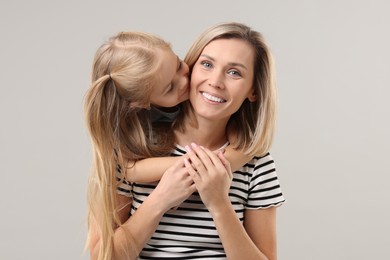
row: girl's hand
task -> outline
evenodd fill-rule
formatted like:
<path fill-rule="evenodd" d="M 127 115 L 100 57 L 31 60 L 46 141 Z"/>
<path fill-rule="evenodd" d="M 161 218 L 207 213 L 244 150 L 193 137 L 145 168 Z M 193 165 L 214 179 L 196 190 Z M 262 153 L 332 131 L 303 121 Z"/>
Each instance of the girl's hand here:
<path fill-rule="evenodd" d="M 228 195 L 233 176 L 231 171 L 230 164 L 225 158 L 222 151 L 216 154 L 208 149 L 195 145 L 197 144 L 191 143 L 192 148 L 186 145 L 187 154 L 189 159 L 185 158 L 184 161 L 185 166 L 188 172 L 191 176 L 205 206 L 211 211 L 223 203 L 230 202 Z"/>
<path fill-rule="evenodd" d="M 178 160 L 176 163 L 166 170 L 159 183 L 155 189 L 152 194 L 154 194 L 161 202 L 161 206 L 164 206 L 164 212 L 179 205 L 185 200 L 194 192 L 196 191 L 196 188 L 192 178 L 185 167 L 182 160 Z"/>

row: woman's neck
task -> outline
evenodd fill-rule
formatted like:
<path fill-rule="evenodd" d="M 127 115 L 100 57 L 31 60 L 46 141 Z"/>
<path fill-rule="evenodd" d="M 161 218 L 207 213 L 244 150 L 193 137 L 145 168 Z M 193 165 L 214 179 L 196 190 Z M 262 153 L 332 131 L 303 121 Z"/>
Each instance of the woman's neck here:
<path fill-rule="evenodd" d="M 205 147 L 211 150 L 216 150 L 222 147 L 227 141 L 226 126 L 227 122 L 217 122 L 210 120 L 206 120 L 198 117 L 197 122 L 198 122 L 197 126 L 193 126 L 188 119 L 185 119 L 185 127 L 184 132 L 175 131 L 175 134 L 179 145 L 184 146 L 191 144 L 193 142 L 197 144 Z"/>

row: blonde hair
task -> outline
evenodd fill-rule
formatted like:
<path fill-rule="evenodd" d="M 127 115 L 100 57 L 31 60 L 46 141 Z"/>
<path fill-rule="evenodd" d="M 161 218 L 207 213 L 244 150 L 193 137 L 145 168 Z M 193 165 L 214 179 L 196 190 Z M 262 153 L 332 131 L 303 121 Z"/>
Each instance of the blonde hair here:
<path fill-rule="evenodd" d="M 170 44 L 156 36 L 139 32 L 121 32 L 110 39 L 98 49 L 94 57 L 91 80 L 91 85 L 86 94 L 84 108 L 87 127 L 90 134 L 93 151 L 93 161 L 88 186 L 88 210 L 89 230 L 87 246 L 90 246 L 91 224 L 94 220 L 99 228 L 100 238 L 99 259 L 112 259 L 113 237 L 115 228 L 121 225 L 117 212 L 116 197 L 118 184 L 124 179 L 127 160 L 135 161 L 147 157 L 164 155 L 172 149 L 163 144 L 155 145 L 152 141 L 152 126 L 146 109 L 141 109 L 149 106 L 150 93 L 156 81 L 156 74 L 159 63 L 155 52 L 159 49 L 171 49 Z M 117 172 L 121 173 L 121 180 L 117 180 L 116 176 Z"/>
<path fill-rule="evenodd" d="M 264 155 L 271 148 L 274 133 L 276 117 L 276 88 L 274 80 L 274 67 L 272 55 L 262 35 L 258 32 L 243 24 L 231 22 L 218 24 L 209 28 L 200 35 L 190 48 L 184 60 L 188 65 L 191 71 L 205 47 L 211 42 L 218 39 L 240 39 L 250 44 L 253 48 L 255 54 L 254 75 L 253 87 L 257 98 L 255 102 L 245 100 L 238 111 L 231 116 L 227 128 L 235 134 L 235 141 L 233 145 L 237 149 L 243 150 L 247 155 Z M 185 116 L 193 117 L 190 104 L 187 102 L 185 109 Z M 183 129 L 183 115 L 176 126 L 180 129 Z"/>

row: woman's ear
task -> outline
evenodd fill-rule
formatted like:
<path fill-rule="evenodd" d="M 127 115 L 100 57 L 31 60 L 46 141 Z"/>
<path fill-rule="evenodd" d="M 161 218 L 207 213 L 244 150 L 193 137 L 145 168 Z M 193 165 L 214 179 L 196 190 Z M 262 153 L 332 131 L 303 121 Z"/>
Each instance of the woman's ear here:
<path fill-rule="evenodd" d="M 251 93 L 249 93 L 247 97 L 250 102 L 255 102 L 257 99 L 257 95 L 256 95 L 254 90 L 252 90 Z"/>

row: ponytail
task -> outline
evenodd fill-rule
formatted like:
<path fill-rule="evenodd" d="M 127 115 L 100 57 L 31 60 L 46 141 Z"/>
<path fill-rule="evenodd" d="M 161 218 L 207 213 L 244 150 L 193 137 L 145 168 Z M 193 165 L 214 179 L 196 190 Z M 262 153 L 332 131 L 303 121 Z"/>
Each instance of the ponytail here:
<path fill-rule="evenodd" d="M 101 245 L 99 251 L 99 258 L 104 259 L 111 259 L 112 257 L 114 226 L 120 225 L 119 217 L 115 214 L 116 202 L 116 180 L 115 173 L 117 165 L 121 165 L 123 162 L 119 163 L 119 157 L 114 154 L 115 148 L 117 148 L 119 141 L 116 132 L 119 124 L 118 113 L 119 96 L 115 89 L 115 85 L 110 75 L 105 75 L 93 83 L 87 93 L 85 101 L 85 110 L 87 126 L 91 137 L 93 153 L 93 161 L 91 174 L 89 180 L 88 200 L 90 205 L 89 220 L 94 219 L 98 224 L 100 228 L 100 238 Z M 97 216 L 93 214 L 97 212 L 102 212 Z M 96 204 L 99 208 L 95 209 Z"/>

